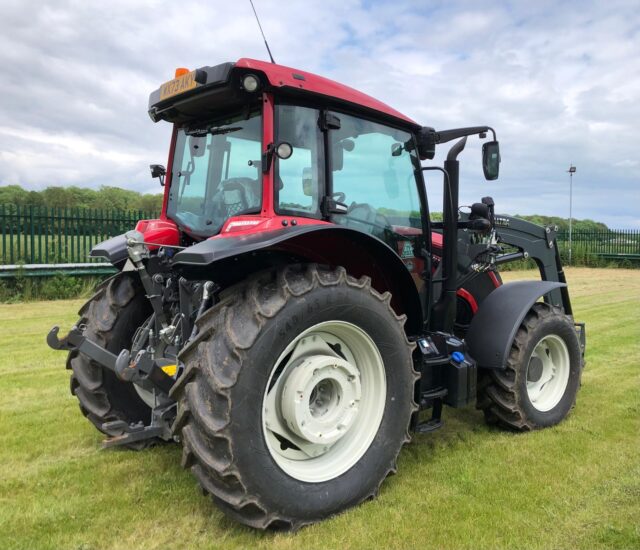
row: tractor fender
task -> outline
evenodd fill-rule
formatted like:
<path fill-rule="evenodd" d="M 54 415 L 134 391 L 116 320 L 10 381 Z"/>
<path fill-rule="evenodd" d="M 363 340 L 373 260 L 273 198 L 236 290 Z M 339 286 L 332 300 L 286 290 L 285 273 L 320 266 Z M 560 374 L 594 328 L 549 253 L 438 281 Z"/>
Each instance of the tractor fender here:
<path fill-rule="evenodd" d="M 373 288 L 380 292 L 390 291 L 392 295 L 392 305 L 397 313 L 407 315 L 406 331 L 411 335 L 421 332 L 423 322 L 421 302 L 416 284 L 404 263 L 391 247 L 377 238 L 360 231 L 334 224 L 286 226 L 272 231 L 211 238 L 181 251 L 174 256 L 173 265 L 185 272 L 200 276 L 206 275 L 218 283 L 232 284 L 252 272 L 275 264 L 275 258 L 283 258 L 290 262 L 295 260 L 344 267 L 349 274 L 357 278 L 370 276 Z"/>
<path fill-rule="evenodd" d="M 516 333 L 527 313 L 538 299 L 556 288 L 565 287 L 565 283 L 546 281 L 518 281 L 504 284 L 497 288 L 486 297 L 475 314 L 467 331 L 465 340 L 471 355 L 477 362 L 479 367 L 494 369 L 504 369 L 512 343 Z"/>

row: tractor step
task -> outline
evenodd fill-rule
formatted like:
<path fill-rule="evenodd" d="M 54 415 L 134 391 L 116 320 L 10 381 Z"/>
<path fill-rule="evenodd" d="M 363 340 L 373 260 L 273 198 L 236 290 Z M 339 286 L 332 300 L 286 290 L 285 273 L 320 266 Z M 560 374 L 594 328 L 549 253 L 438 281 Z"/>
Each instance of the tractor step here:
<path fill-rule="evenodd" d="M 422 396 L 421 402 L 433 401 L 432 417 L 428 420 L 417 424 L 414 430 L 417 433 L 429 433 L 442 427 L 444 423 L 441 418 L 442 414 L 443 400 L 447 393 L 446 388 L 431 392 L 425 392 Z"/>
<path fill-rule="evenodd" d="M 420 423 L 416 426 L 415 431 L 417 433 L 429 433 L 434 431 L 442 427 L 445 423 L 440 419 L 435 419 L 431 419 Z"/>

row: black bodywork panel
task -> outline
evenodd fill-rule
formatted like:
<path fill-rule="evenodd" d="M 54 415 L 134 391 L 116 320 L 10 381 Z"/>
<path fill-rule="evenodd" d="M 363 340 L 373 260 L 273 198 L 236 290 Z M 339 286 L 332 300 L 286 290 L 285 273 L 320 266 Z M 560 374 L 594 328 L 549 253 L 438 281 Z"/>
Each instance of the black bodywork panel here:
<path fill-rule="evenodd" d="M 265 232 L 205 240 L 177 253 L 173 259 L 172 265 L 183 272 L 189 278 L 210 279 L 224 286 L 238 282 L 240 278 L 258 270 L 276 265 L 281 259 L 283 264 L 299 261 L 309 261 L 332 266 L 341 265 L 354 277 L 371 276 L 373 288 L 388 289 L 392 294 L 396 311 L 403 311 L 408 317 L 405 329 L 411 334 L 418 334 L 422 329 L 423 317 L 419 294 L 414 281 L 401 259 L 386 243 L 363 232 L 341 226 L 327 225 L 288 226 L 281 229 Z"/>
<path fill-rule="evenodd" d="M 150 94 L 148 112 L 151 119 L 155 122 L 162 120 L 173 122 L 182 122 L 191 118 L 195 115 L 203 118 L 203 110 L 207 111 L 211 109 L 211 105 L 224 105 L 227 110 L 228 106 L 225 102 L 237 95 L 237 90 L 227 86 L 230 80 L 234 63 L 230 62 L 212 66 L 206 66 L 197 70 L 204 83 L 191 90 L 160 100 L 160 88 Z"/>
<path fill-rule="evenodd" d="M 91 249 L 90 257 L 97 258 L 104 258 L 116 267 L 121 267 L 126 261 L 128 257 L 127 244 L 127 238 L 125 234 L 122 234 L 111 238 L 98 244 Z"/>
<path fill-rule="evenodd" d="M 566 286 L 565 283 L 546 281 L 517 281 L 502 285 L 490 294 L 483 302 L 473 319 L 467 332 L 465 340 L 471 355 L 481 368 L 501 369 L 505 368 L 511 345 L 518 329 L 527 313 L 538 299 L 556 289 Z"/>

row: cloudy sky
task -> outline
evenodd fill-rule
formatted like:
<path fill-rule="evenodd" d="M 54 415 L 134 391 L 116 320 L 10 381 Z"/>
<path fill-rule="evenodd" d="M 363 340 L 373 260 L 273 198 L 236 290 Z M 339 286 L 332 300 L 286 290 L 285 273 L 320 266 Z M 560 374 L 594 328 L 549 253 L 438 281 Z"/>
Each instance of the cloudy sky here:
<path fill-rule="evenodd" d="M 497 130 L 502 152 L 501 179 L 485 183 L 480 168 L 480 140 L 472 139 L 462 156 L 461 201 L 472 202 L 490 193 L 502 212 L 569 216 L 569 163 L 575 164 L 573 217 L 597 219 L 617 228 L 640 228 L 640 140 L 635 126 L 640 123 L 640 15 L 638 1 L 432 1 L 298 0 L 294 1 L 254 0 L 277 62 L 331 77 L 378 98 L 425 125 L 439 129 L 488 123 Z M 148 95 L 181 66 L 196 68 L 244 57 L 267 58 L 248 0 L 227 1 L 77 0 L 1 0 L 0 11 L 0 184 L 20 184 L 33 190 L 52 185 L 114 185 L 155 193 L 158 185 L 148 177 L 148 164 L 166 162 L 170 127 L 165 123 L 152 124 L 147 114 Z"/>

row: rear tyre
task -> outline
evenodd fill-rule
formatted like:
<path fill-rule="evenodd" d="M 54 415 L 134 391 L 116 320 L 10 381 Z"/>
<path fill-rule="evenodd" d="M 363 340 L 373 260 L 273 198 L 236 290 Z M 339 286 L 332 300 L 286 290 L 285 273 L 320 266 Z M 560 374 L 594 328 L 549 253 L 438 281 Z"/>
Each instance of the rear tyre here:
<path fill-rule="evenodd" d="M 564 419 L 574 405 L 580 384 L 582 365 L 581 347 L 572 322 L 560 309 L 543 303 L 536 303 L 525 317 L 514 339 L 505 370 L 493 370 L 483 369 L 479 377 L 479 394 L 477 407 L 483 410 L 487 423 L 520 431 L 531 430 L 555 425 Z"/>
<path fill-rule="evenodd" d="M 335 514 L 376 495 L 382 481 L 396 469 L 396 459 L 402 445 L 409 440 L 408 429 L 411 413 L 417 408 L 412 398 L 417 375 L 412 367 L 412 347 L 403 331 L 405 317 L 396 315 L 390 305 L 391 295 L 376 293 L 367 277 L 357 280 L 347 275 L 343 268 L 330 270 L 312 266 L 295 266 L 279 272 L 266 272 L 225 292 L 220 302 L 198 320 L 199 336 L 180 355 L 187 369 L 171 391 L 179 406 L 174 430 L 184 445 L 183 465 L 191 470 L 202 487 L 229 516 L 252 527 L 294 529 Z"/>
<path fill-rule="evenodd" d="M 100 431 L 109 436 L 121 435 L 121 432 L 110 432 L 103 429 L 103 423 L 120 420 L 128 424 L 141 422 L 148 424 L 151 418 L 151 409 L 140 397 L 132 384 L 119 380 L 114 373 L 76 351 L 72 351 L 67 358 L 67 368 L 72 370 L 70 385 L 71 391 L 78 399 L 81 412 Z M 137 281 L 129 275 L 120 273 L 107 281 L 81 309 L 78 324 L 86 327 L 84 336 L 115 354 L 130 346 L 136 329 L 147 319 L 150 313 L 150 305 Z M 157 440 L 147 440 L 126 445 L 130 448 L 138 450 L 153 444 Z"/>

